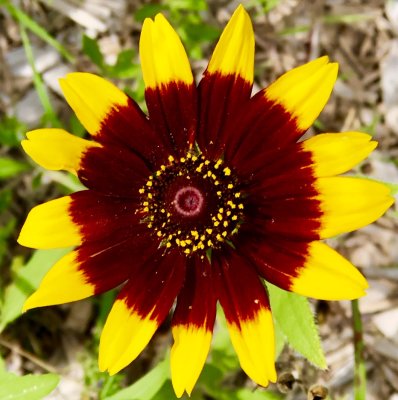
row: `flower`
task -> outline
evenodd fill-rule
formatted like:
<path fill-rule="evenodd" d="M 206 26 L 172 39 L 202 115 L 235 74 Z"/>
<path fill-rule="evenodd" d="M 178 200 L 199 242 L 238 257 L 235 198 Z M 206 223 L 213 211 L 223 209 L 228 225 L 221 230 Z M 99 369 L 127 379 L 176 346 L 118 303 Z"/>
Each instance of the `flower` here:
<path fill-rule="evenodd" d="M 393 202 L 389 188 L 379 182 L 340 175 L 364 159 L 377 146 L 368 134 L 356 132 L 326 133 L 298 142 L 327 102 L 337 75 L 337 65 L 322 57 L 292 70 L 252 97 L 254 53 L 254 37 L 250 19 L 243 7 L 239 6 L 224 30 L 202 79 L 196 88 L 185 50 L 174 30 L 161 14 L 144 22 L 140 42 L 140 51 L 148 116 L 143 113 L 133 100 L 109 82 L 89 73 L 70 73 L 60 82 L 67 101 L 91 136 L 92 141 L 76 137 L 61 129 L 41 129 L 30 132 L 22 143 L 24 149 L 39 165 L 52 170 L 67 170 L 75 174 L 88 189 L 36 206 L 29 214 L 19 237 L 19 244 L 38 249 L 78 246 L 52 267 L 37 290 L 25 303 L 24 310 L 78 300 L 124 284 L 109 315 L 101 336 L 99 360 L 100 369 L 113 375 L 132 362 L 145 347 L 176 301 L 172 322 L 171 376 L 176 395 L 191 393 L 209 351 L 218 300 L 225 314 L 232 342 L 244 371 L 257 383 L 264 386 L 275 380 L 273 324 L 269 302 L 262 278 L 288 291 L 319 299 L 353 299 L 364 295 L 368 282 L 352 264 L 320 240 L 359 228 L 379 218 Z"/>

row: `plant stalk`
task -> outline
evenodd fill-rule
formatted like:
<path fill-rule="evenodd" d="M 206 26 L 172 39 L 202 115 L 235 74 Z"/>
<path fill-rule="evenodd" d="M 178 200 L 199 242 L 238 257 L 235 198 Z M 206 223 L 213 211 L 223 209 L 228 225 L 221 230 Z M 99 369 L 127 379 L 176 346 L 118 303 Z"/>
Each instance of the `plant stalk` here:
<path fill-rule="evenodd" d="M 363 330 L 361 315 L 359 308 L 358 300 L 352 300 L 351 302 L 353 330 L 354 334 L 353 340 L 354 348 L 355 365 L 354 376 L 354 396 L 355 400 L 366 400 L 366 369 L 364 359 L 364 353 Z"/>

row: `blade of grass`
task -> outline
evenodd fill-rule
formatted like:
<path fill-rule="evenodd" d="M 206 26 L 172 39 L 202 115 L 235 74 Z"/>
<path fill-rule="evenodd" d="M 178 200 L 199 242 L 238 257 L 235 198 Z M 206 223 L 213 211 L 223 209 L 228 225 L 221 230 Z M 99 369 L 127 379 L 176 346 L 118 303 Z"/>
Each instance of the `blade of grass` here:
<path fill-rule="evenodd" d="M 68 61 L 73 63 L 74 59 L 73 55 L 69 52 L 55 39 L 43 28 L 32 19 L 28 15 L 8 1 L 0 1 L 0 5 L 3 5 L 12 17 L 18 21 L 20 25 L 29 30 L 39 37 L 44 41 L 53 47 Z"/>
<path fill-rule="evenodd" d="M 62 127 L 53 108 L 43 81 L 35 66 L 35 62 L 33 53 L 29 38 L 23 25 L 20 25 L 20 29 L 21 37 L 28 62 L 32 70 L 33 74 L 33 82 L 39 98 L 44 110 L 44 116 L 45 122 L 49 122 L 52 127 Z"/>
<path fill-rule="evenodd" d="M 352 319 L 354 335 L 354 352 L 355 360 L 354 383 L 354 396 L 355 400 L 366 400 L 366 370 L 363 353 L 364 351 L 363 332 L 361 316 L 358 303 L 358 300 L 351 300 L 352 315 Z"/>

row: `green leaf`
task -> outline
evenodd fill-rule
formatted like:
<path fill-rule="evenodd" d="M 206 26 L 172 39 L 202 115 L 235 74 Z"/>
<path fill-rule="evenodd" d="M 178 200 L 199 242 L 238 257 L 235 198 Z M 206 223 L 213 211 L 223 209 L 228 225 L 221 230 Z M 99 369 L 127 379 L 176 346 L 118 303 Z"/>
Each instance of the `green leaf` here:
<path fill-rule="evenodd" d="M 155 395 L 157 394 L 169 377 L 169 358 L 167 357 L 143 377 L 130 386 L 109 397 L 107 397 L 103 400 L 148 400 L 155 399 Z"/>
<path fill-rule="evenodd" d="M 307 299 L 299 295 L 282 290 L 268 283 L 266 284 L 269 291 L 272 311 L 273 316 L 286 338 L 291 347 L 300 353 L 316 366 L 322 369 L 327 367 L 326 362 L 320 341 L 318 330 L 315 321 L 314 316 Z"/>
<path fill-rule="evenodd" d="M 273 392 L 266 390 L 261 389 L 257 389 L 253 391 L 248 389 L 240 389 L 236 392 L 237 398 L 237 399 L 242 400 L 282 400 L 281 396 Z"/>
<path fill-rule="evenodd" d="M 135 12 L 134 16 L 135 20 L 139 22 L 143 22 L 145 18 L 149 18 L 154 17 L 157 13 L 162 12 L 162 11 L 167 8 L 163 5 L 159 4 L 145 4 Z"/>
<path fill-rule="evenodd" d="M 137 77 L 137 73 L 141 67 L 138 65 L 133 63 L 133 59 L 136 53 L 134 49 L 127 49 L 120 52 L 117 59 L 115 65 L 111 66 L 107 66 L 107 73 L 110 77 L 122 79 L 131 78 Z"/>
<path fill-rule="evenodd" d="M 51 103 L 46 85 L 44 83 L 42 78 L 40 74 L 37 70 L 35 64 L 35 60 L 33 52 L 29 38 L 23 25 L 20 25 L 20 32 L 23 45 L 28 62 L 32 70 L 33 74 L 33 82 L 38 96 L 41 104 L 44 110 L 43 122 L 46 126 L 48 123 L 53 127 L 61 127 L 61 124 Z"/>
<path fill-rule="evenodd" d="M 41 400 L 55 389 L 59 382 L 59 376 L 54 374 L 34 375 L 18 376 L 11 374 L 3 375 L 0 384 L 0 398 L 3 400 Z"/>
<path fill-rule="evenodd" d="M 71 249 L 54 249 L 50 250 L 36 250 L 29 261 L 24 267 L 18 268 L 19 264 L 13 268 L 16 272 L 12 283 L 6 288 L 5 293 L 4 300 L 0 316 L 0 332 L 11 322 L 19 316 L 21 315 L 22 306 L 26 299 L 38 286 L 45 274 L 54 263 L 62 256 L 67 253 Z"/>
<path fill-rule="evenodd" d="M 4 116 L 0 121 L 0 144 L 7 145 L 5 146 L 15 147 L 19 146 L 20 142 L 24 138 L 24 133 L 27 129 L 26 125 L 21 122 L 15 117 Z"/>
<path fill-rule="evenodd" d="M 104 65 L 104 59 L 98 44 L 96 40 L 91 38 L 86 35 L 83 35 L 82 42 L 82 48 L 84 53 L 89 57 L 91 61 L 101 69 L 103 69 Z"/>
<path fill-rule="evenodd" d="M 398 194 L 398 184 L 382 182 L 380 183 L 383 183 L 391 189 L 391 195 L 393 195 L 393 196 L 397 194 Z"/>
<path fill-rule="evenodd" d="M 29 165 L 23 162 L 22 162 L 5 157 L 0 157 L 0 179 L 6 179 L 14 176 L 20 173 L 29 169 Z"/>
<path fill-rule="evenodd" d="M 226 372 L 230 372 L 234 370 L 238 370 L 240 368 L 238 358 L 232 345 L 229 334 L 225 318 L 220 306 L 217 309 L 217 328 L 214 333 L 212 344 L 212 355 L 210 363 L 218 369 Z"/>

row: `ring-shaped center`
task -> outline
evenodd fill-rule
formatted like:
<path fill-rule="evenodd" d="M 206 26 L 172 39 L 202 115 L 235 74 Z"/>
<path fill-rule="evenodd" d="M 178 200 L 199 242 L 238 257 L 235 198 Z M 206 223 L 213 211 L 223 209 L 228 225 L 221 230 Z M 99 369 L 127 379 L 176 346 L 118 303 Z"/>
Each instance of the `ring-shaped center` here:
<path fill-rule="evenodd" d="M 173 200 L 173 204 L 177 212 L 184 216 L 189 217 L 193 217 L 198 215 L 202 211 L 204 203 L 204 198 L 202 192 L 194 186 L 185 186 L 177 191 Z"/>

